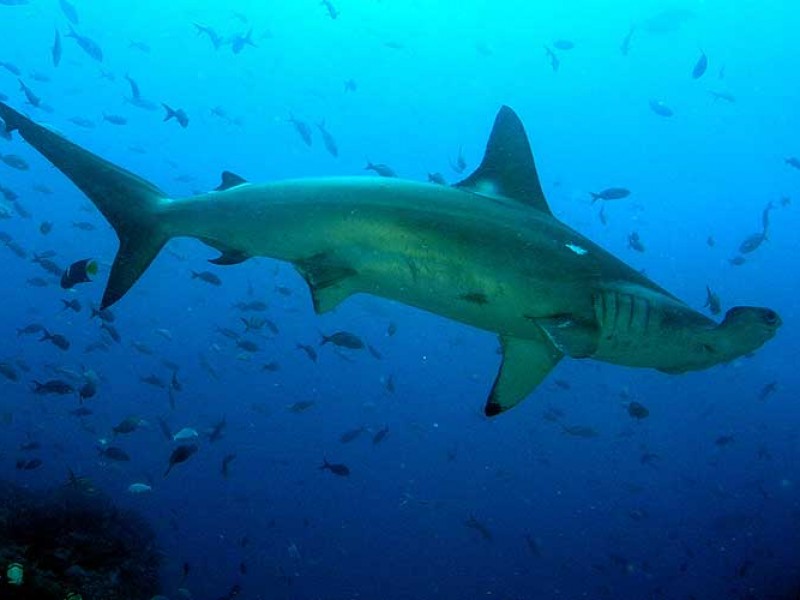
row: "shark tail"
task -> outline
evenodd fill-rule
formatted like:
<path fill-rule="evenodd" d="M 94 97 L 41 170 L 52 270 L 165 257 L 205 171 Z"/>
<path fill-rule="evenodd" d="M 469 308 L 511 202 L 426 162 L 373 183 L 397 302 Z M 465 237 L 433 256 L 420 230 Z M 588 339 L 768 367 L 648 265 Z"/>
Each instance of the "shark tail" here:
<path fill-rule="evenodd" d="M 113 227 L 119 240 L 119 248 L 113 263 L 100 308 L 105 309 L 123 297 L 145 271 L 172 236 L 159 218 L 162 206 L 168 201 L 166 195 L 154 185 L 71 142 L 62 136 L 36 123 L 0 101 L 0 117 L 5 123 L 8 132 L 16 131 L 86 194 Z"/>

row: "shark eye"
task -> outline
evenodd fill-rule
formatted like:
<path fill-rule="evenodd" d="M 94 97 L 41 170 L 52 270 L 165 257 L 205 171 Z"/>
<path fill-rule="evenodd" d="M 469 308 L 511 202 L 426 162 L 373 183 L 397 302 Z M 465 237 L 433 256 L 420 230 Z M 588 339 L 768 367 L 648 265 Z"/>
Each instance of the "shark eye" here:
<path fill-rule="evenodd" d="M 778 322 L 778 316 L 776 312 L 772 310 L 767 310 L 764 314 L 764 320 L 766 324 L 773 325 Z"/>

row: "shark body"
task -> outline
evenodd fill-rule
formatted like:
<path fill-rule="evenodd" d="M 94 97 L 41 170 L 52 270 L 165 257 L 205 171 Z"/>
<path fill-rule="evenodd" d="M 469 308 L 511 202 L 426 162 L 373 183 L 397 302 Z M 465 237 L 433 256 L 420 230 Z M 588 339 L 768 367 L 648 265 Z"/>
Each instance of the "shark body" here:
<path fill-rule="evenodd" d="M 153 185 L 95 155 L 0 103 L 0 114 L 10 132 L 15 130 L 85 192 L 115 229 L 120 243 L 101 305 L 106 308 L 120 299 L 142 274 L 170 238 L 184 236 L 198 238 L 221 253 L 215 264 L 232 265 L 260 255 L 292 263 L 308 283 L 316 312 L 327 312 L 356 292 L 392 299 L 499 335 L 504 358 L 484 409 L 491 416 L 509 409 L 528 396 L 565 355 L 676 373 L 706 368 L 754 351 L 772 337 L 782 322 L 774 310 L 754 307 L 733 307 L 720 325 L 699 313 L 553 216 L 542 191 L 523 124 L 512 110 L 504 106 L 497 115 L 482 164 L 470 177 L 452 187 L 388 178 L 330 178 L 252 184 L 227 171 L 218 190 L 189 198 L 171 199 Z"/>

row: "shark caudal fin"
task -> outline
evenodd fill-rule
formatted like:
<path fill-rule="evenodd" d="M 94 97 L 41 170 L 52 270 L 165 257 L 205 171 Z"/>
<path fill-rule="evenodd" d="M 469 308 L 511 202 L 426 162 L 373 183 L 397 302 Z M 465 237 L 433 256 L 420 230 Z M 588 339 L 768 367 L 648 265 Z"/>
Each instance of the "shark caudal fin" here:
<path fill-rule="evenodd" d="M 113 227 L 118 237 L 120 245 L 113 264 L 101 304 L 101 309 L 111 306 L 130 289 L 156 257 L 170 236 L 159 223 L 158 212 L 166 197 L 158 188 L 141 178 L 111 163 L 71 142 L 62 136 L 34 122 L 0 101 L 0 117 L 4 122 L 8 132 L 16 131 L 86 194 Z"/>

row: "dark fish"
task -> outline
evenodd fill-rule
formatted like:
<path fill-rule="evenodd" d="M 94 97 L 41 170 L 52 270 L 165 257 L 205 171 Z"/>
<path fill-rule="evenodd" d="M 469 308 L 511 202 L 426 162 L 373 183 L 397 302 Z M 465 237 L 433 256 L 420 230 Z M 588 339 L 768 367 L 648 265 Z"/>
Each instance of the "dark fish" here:
<path fill-rule="evenodd" d="M 197 272 L 195 271 L 191 271 L 191 279 L 198 279 L 211 285 L 220 286 L 222 283 L 221 279 L 216 275 L 208 271 Z"/>
<path fill-rule="evenodd" d="M 170 120 L 174 118 L 179 124 L 183 128 L 187 128 L 189 123 L 189 119 L 187 113 L 182 109 L 174 109 L 164 103 L 161 103 L 166 112 L 165 116 L 163 120 L 165 122 Z"/>
<path fill-rule="evenodd" d="M 60 33 L 57 29 L 55 32 L 54 42 L 52 48 L 52 54 L 53 66 L 58 67 L 60 63 L 62 55 L 62 49 Z"/>
<path fill-rule="evenodd" d="M 253 42 L 252 37 L 253 30 L 251 28 L 246 35 L 234 35 L 231 41 L 231 49 L 234 54 L 239 54 L 246 46 L 257 47 L 255 43 Z"/>
<path fill-rule="evenodd" d="M 40 233 L 43 235 L 47 235 L 52 231 L 53 227 L 53 223 L 48 221 L 45 221 L 40 224 L 39 229 Z"/>
<path fill-rule="evenodd" d="M 334 137 L 329 133 L 325 127 L 325 122 L 323 121 L 319 123 L 318 122 L 317 126 L 323 139 L 323 141 L 327 151 L 334 157 L 338 157 L 338 146 L 336 141 Z"/>
<path fill-rule="evenodd" d="M 349 443 L 355 440 L 361 436 L 365 431 L 365 427 L 361 425 L 361 427 L 348 431 L 342 434 L 339 439 L 340 443 L 344 444 Z"/>
<path fill-rule="evenodd" d="M 559 39 L 553 42 L 553 46 L 557 49 L 564 51 L 568 51 L 574 49 L 575 45 L 572 41 L 565 39 Z"/>
<path fill-rule="evenodd" d="M 708 66 L 708 62 L 707 57 L 705 53 L 701 51 L 700 57 L 698 59 L 692 71 L 692 79 L 698 79 L 703 76 L 706 71 Z"/>
<path fill-rule="evenodd" d="M 352 78 L 347 80 L 344 83 L 344 91 L 347 92 L 356 92 L 357 90 L 357 82 L 353 79 Z"/>
<path fill-rule="evenodd" d="M 29 442 L 24 442 L 19 445 L 19 450 L 27 452 L 33 451 L 37 450 L 41 448 L 41 444 L 36 441 L 27 441 Z"/>
<path fill-rule="evenodd" d="M 61 300 L 64 305 L 64 310 L 71 310 L 77 313 L 81 311 L 82 306 L 79 300 L 76 298 L 68 300 L 63 299 Z"/>
<path fill-rule="evenodd" d="M 252 353 L 260 351 L 260 347 L 254 342 L 250 340 L 240 339 L 236 341 L 236 345 L 244 351 Z"/>
<path fill-rule="evenodd" d="M 291 114 L 288 120 L 294 127 L 296 131 L 303 141 L 307 146 L 312 146 L 312 131 L 310 126 L 305 122 L 296 118 Z"/>
<path fill-rule="evenodd" d="M 12 364 L 4 363 L 0 363 L 0 375 L 1 375 L 10 381 L 15 382 L 19 381 L 19 375 L 17 371 Z"/>
<path fill-rule="evenodd" d="M 67 120 L 78 126 L 86 129 L 90 129 L 95 127 L 95 123 L 91 120 L 83 117 L 75 116 L 77 117 L 72 117 Z"/>
<path fill-rule="evenodd" d="M 243 312 L 262 312 L 267 310 L 268 306 L 265 302 L 261 301 L 251 301 L 249 302 L 237 302 L 233 307 Z"/>
<path fill-rule="evenodd" d="M 0 67 L 4 68 L 17 77 L 21 75 L 21 70 L 15 64 L 5 61 L 0 61 Z"/>
<path fill-rule="evenodd" d="M 44 254 L 33 254 L 33 262 L 40 266 L 46 271 L 52 275 L 60 276 L 65 271 L 53 261 L 45 256 Z"/>
<path fill-rule="evenodd" d="M 544 46 L 545 52 L 550 61 L 551 67 L 553 72 L 557 72 L 560 66 L 560 60 L 553 50 L 547 46 Z"/>
<path fill-rule="evenodd" d="M 72 222 L 72 227 L 79 230 L 84 231 L 92 231 L 96 230 L 96 226 L 92 223 L 85 221 L 81 221 L 77 222 Z"/>
<path fill-rule="evenodd" d="M 74 393 L 75 391 L 74 387 L 65 381 L 56 379 L 57 380 L 49 380 L 43 383 L 34 380 L 32 390 L 34 394 L 41 395 L 48 395 L 52 394 L 57 395 L 66 395 Z"/>
<path fill-rule="evenodd" d="M 796 169 L 800 169 L 800 160 L 796 157 L 789 157 L 785 159 L 785 164 L 786 164 Z"/>
<path fill-rule="evenodd" d="M 205 26 L 195 23 L 193 24 L 197 30 L 198 34 L 203 34 L 207 36 L 213 45 L 215 50 L 218 50 L 221 45 L 223 41 L 221 36 L 210 26 Z"/>
<path fill-rule="evenodd" d="M 575 437 L 585 438 L 587 439 L 597 437 L 598 435 L 597 431 L 590 427 L 581 425 L 574 425 L 570 426 L 561 424 L 562 430 L 565 434 Z"/>
<path fill-rule="evenodd" d="M 451 162 L 451 167 L 457 174 L 462 174 L 466 168 L 466 162 L 463 155 L 463 151 L 461 147 L 459 148 L 458 154 L 455 163 Z"/>
<path fill-rule="evenodd" d="M 736 102 L 736 97 L 732 94 L 728 92 L 720 91 L 715 91 L 711 90 L 708 92 L 715 101 L 722 100 L 727 102 L 732 103 Z"/>
<path fill-rule="evenodd" d="M 709 308 L 709 312 L 713 315 L 718 315 L 721 311 L 721 303 L 718 295 L 711 290 L 709 286 L 707 286 L 707 298 L 704 306 Z"/>
<path fill-rule="evenodd" d="M 58 348 L 63 351 L 67 351 L 70 347 L 70 343 L 68 339 L 64 336 L 60 334 L 55 334 L 51 333 L 45 329 L 43 333 L 43 337 L 38 341 L 47 341 L 51 343 Z"/>
<path fill-rule="evenodd" d="M 489 529 L 484 524 L 480 522 L 472 515 L 464 523 L 465 526 L 478 532 L 485 541 L 493 541 L 493 535 Z"/>
<path fill-rule="evenodd" d="M 368 161 L 365 170 L 370 170 L 374 172 L 379 176 L 384 177 L 397 177 L 396 173 L 392 168 L 385 164 L 374 164 Z"/>
<path fill-rule="evenodd" d="M 747 254 L 752 252 L 756 250 L 767 238 L 763 233 L 754 233 L 746 238 L 742 241 L 739 247 L 739 252 L 742 254 Z"/>
<path fill-rule="evenodd" d="M 25 85 L 25 82 L 20 79 L 19 82 L 19 88 L 22 93 L 25 94 L 25 99 L 33 106 L 41 106 L 42 102 L 41 98 L 35 94 L 34 94 L 32 89 Z"/>
<path fill-rule="evenodd" d="M 81 387 L 79 388 L 78 393 L 80 401 L 82 402 L 95 396 L 97 391 L 95 382 L 91 379 L 87 379 Z"/>
<path fill-rule="evenodd" d="M 100 327 L 103 330 L 110 336 L 113 341 L 117 343 L 121 343 L 121 336 L 115 327 L 108 322 L 103 321 Z"/>
<path fill-rule="evenodd" d="M 320 470 L 328 470 L 333 474 L 338 476 L 343 477 L 349 476 L 350 470 L 345 464 L 329 463 L 325 458 L 323 464 L 320 468 L 319 466 Z"/>
<path fill-rule="evenodd" d="M 113 323 L 115 320 L 115 316 L 113 312 L 108 308 L 100 309 L 96 307 L 92 307 L 91 312 L 91 318 L 98 317 L 102 321 L 106 323 Z"/>
<path fill-rule="evenodd" d="M 0 161 L 1 161 L 10 167 L 17 170 L 24 171 L 29 170 L 29 165 L 25 160 L 18 156 L 13 154 L 7 155 L 0 155 Z"/>
<path fill-rule="evenodd" d="M 339 331 L 329 336 L 323 334 L 320 345 L 331 343 L 336 346 L 354 350 L 363 349 L 365 345 L 362 339 L 354 334 L 344 331 Z"/>
<path fill-rule="evenodd" d="M 117 447 L 113 446 L 106 446 L 98 449 L 100 455 L 110 460 L 118 462 L 126 462 L 130 461 L 130 456 L 123 450 Z"/>
<path fill-rule="evenodd" d="M 387 327 L 386 336 L 390 337 L 394 336 L 397 331 L 397 326 L 395 322 L 390 322 Z"/>
<path fill-rule="evenodd" d="M 631 47 L 631 40 L 636 29 L 635 27 L 631 27 L 622 39 L 622 42 L 619 46 L 619 50 L 623 56 L 627 56 L 630 51 Z"/>
<path fill-rule="evenodd" d="M 17 336 L 28 335 L 32 335 L 40 333 L 46 330 L 41 324 L 36 323 L 32 323 L 21 328 L 17 329 Z"/>
<path fill-rule="evenodd" d="M 778 390 L 778 382 L 774 381 L 763 386 L 759 392 L 758 396 L 758 400 L 762 402 L 767 400 L 771 396 Z"/>
<path fill-rule="evenodd" d="M 707 246 L 712 247 L 714 247 L 716 244 L 715 238 L 713 236 L 709 235 L 706 240 L 706 242 Z"/>
<path fill-rule="evenodd" d="M 17 460 L 16 465 L 17 470 L 33 470 L 39 468 L 43 464 L 41 459 L 36 458 L 28 460 L 22 459 Z"/>
<path fill-rule="evenodd" d="M 383 442 L 386 438 L 389 432 L 389 426 L 385 425 L 373 435 L 372 441 L 373 445 L 377 445 Z"/>
<path fill-rule="evenodd" d="M 599 200 L 603 200 L 605 201 L 622 199 L 628 197 L 631 192 L 625 188 L 613 187 L 611 188 L 607 188 L 599 192 L 589 192 L 592 198 L 592 202 Z"/>
<path fill-rule="evenodd" d="M 428 182 L 439 185 L 448 185 L 444 177 L 441 173 L 437 172 L 432 172 L 427 175 Z"/>
<path fill-rule="evenodd" d="M 305 344 L 297 343 L 296 348 L 303 350 L 311 361 L 316 362 L 318 357 L 315 349 L 311 345 Z"/>
<path fill-rule="evenodd" d="M 214 443 L 220 440 L 224 436 L 224 432 L 227 426 L 227 421 L 225 417 L 224 417 L 216 423 L 214 425 L 208 434 L 208 439 L 210 443 Z"/>
<path fill-rule="evenodd" d="M 119 435 L 123 435 L 127 434 L 132 433 L 138 429 L 141 422 L 140 418 L 134 417 L 127 417 L 119 423 L 112 428 L 113 433 Z"/>
<path fill-rule="evenodd" d="M 272 361 L 268 363 L 265 363 L 262 367 L 262 371 L 272 372 L 276 372 L 280 370 L 281 366 L 279 365 L 281 364 L 276 361 Z"/>
<path fill-rule="evenodd" d="M 326 9 L 330 18 L 335 20 L 338 17 L 339 13 L 338 11 L 332 3 L 331 0 L 322 0 L 320 4 L 324 6 Z"/>
<path fill-rule="evenodd" d="M 25 208 L 23 204 L 20 203 L 18 199 L 12 199 L 12 204 L 16 213 L 17 213 L 19 217 L 24 219 L 28 219 L 32 217 L 31 213 Z"/>
<path fill-rule="evenodd" d="M 66 0 L 59 0 L 60 7 L 62 11 L 65 16 L 72 24 L 77 25 L 79 24 L 79 17 L 76 8 L 70 3 Z"/>
<path fill-rule="evenodd" d="M 738 255 L 730 259 L 728 259 L 729 264 L 733 266 L 740 266 L 746 263 L 746 259 L 744 256 Z"/>
<path fill-rule="evenodd" d="M 722 435 L 715 440 L 715 444 L 720 447 L 724 447 L 732 444 L 735 440 L 734 436 L 730 435 Z"/>
<path fill-rule="evenodd" d="M 63 289 L 70 289 L 81 283 L 92 282 L 90 275 L 96 275 L 98 271 L 98 266 L 96 262 L 87 258 L 75 262 L 66 269 L 61 276 L 60 284 Z"/>
<path fill-rule="evenodd" d="M 628 237 L 628 247 L 633 250 L 641 253 L 645 251 L 645 247 L 641 241 L 640 236 L 637 232 L 631 232 Z"/>
<path fill-rule="evenodd" d="M 167 477 L 174 466 L 185 462 L 190 458 L 198 451 L 198 447 L 194 444 L 182 444 L 175 448 L 169 457 L 168 466 L 164 473 L 163 477 Z"/>
<path fill-rule="evenodd" d="M 114 114 L 107 114 L 103 113 L 103 120 L 109 123 L 119 126 L 123 126 L 127 124 L 128 120 L 124 117 L 120 115 Z"/>
<path fill-rule="evenodd" d="M 229 467 L 231 462 L 238 456 L 234 453 L 229 453 L 224 456 L 222 460 L 221 467 L 221 473 L 223 477 L 227 479 L 229 476 Z"/>
<path fill-rule="evenodd" d="M 155 375 L 152 374 L 145 377 L 141 377 L 140 380 L 142 382 L 152 386 L 164 389 L 167 387 L 165 383 L 162 379 Z"/>
<path fill-rule="evenodd" d="M 649 106 L 652 111 L 656 114 L 663 117 L 671 117 L 674 115 L 674 111 L 662 101 L 654 99 L 649 101 Z"/>
<path fill-rule="evenodd" d="M 103 62 L 103 52 L 99 45 L 93 40 L 76 32 L 74 28 L 70 24 L 70 31 L 64 36 L 70 38 L 75 39 L 80 48 L 93 59 L 99 62 Z"/>
<path fill-rule="evenodd" d="M 315 405 L 315 401 L 298 401 L 291 404 L 287 409 L 294 413 L 300 413 L 304 412 L 309 409 Z"/>
<path fill-rule="evenodd" d="M 650 415 L 650 411 L 645 406 L 638 402 L 633 401 L 628 404 L 627 409 L 629 416 L 633 418 L 638 420 L 642 420 L 646 418 Z"/>

